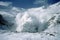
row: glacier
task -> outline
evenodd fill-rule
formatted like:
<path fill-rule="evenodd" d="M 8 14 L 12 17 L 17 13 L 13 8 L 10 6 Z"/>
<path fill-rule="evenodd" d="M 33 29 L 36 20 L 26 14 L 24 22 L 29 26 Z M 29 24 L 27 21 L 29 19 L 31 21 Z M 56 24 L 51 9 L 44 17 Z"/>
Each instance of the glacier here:
<path fill-rule="evenodd" d="M 46 8 L 44 8 L 44 6 L 36 8 L 32 8 L 25 10 L 21 12 L 20 13 L 21 9 L 19 11 L 16 7 L 15 9 L 15 6 L 13 11 L 13 7 L 7 11 L 5 10 L 1 10 L 0 13 L 6 21 L 8 21 L 10 25 L 6 26 L 8 25 L 0 25 L 0 27 L 3 27 L 1 28 L 0 29 L 0 40 L 60 40 L 60 2 L 53 4 L 49 6 Z M 18 11 L 15 10 L 17 9 Z M 6 30 L 3 30 L 4 29 Z"/>

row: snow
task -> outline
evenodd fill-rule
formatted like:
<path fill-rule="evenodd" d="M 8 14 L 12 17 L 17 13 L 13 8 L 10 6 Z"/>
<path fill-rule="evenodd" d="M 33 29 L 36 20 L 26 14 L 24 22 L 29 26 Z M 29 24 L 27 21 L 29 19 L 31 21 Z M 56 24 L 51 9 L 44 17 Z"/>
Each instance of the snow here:
<path fill-rule="evenodd" d="M 60 2 L 57 3 L 52 5 L 51 5 L 44 9 L 44 7 L 34 8 L 29 9 L 21 13 L 20 11 L 19 13 L 19 9 L 15 9 L 15 7 L 13 12 L 12 9 L 13 9 L 12 7 L 9 11 L 11 12 L 8 12 L 4 10 L 5 11 L 0 11 L 0 13 L 3 17 L 5 19 L 11 24 L 14 24 L 12 26 L 8 26 L 12 28 L 8 30 L 7 31 L 6 27 L 5 25 L 1 25 L 4 26 L 4 27 L 6 30 L 1 30 L 0 28 L 0 40 L 60 40 L 60 5 L 59 4 Z M 14 16 L 13 14 L 16 12 L 16 13 Z M 15 11 L 18 10 L 18 12 Z"/>

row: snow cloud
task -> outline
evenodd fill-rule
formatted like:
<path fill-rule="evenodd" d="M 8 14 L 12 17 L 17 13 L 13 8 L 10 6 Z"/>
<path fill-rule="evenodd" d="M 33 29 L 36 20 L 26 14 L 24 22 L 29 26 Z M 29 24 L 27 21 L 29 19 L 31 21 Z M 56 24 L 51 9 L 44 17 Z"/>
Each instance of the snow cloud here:
<path fill-rule="evenodd" d="M 30 32 L 34 32 L 36 27 L 40 27 L 38 29 L 39 32 L 41 32 L 41 30 L 45 30 L 46 28 L 48 28 L 48 23 L 47 23 L 49 19 L 51 19 L 55 14 L 60 13 L 60 5 L 59 4 L 60 2 L 57 3 L 49 6 L 47 8 L 44 8 L 44 6 L 41 7 L 38 7 L 38 8 L 31 8 L 24 12 L 23 12 L 23 15 L 22 14 L 19 14 L 16 17 L 17 24 L 18 26 L 17 26 L 17 31 L 19 31 L 19 28 L 21 32 L 22 30 L 25 31 L 25 32 L 28 31 L 29 32 L 30 31 Z M 27 22 L 27 19 L 29 22 Z M 32 29 L 31 27 L 33 27 Z M 31 29 L 31 30 L 28 30 Z M 37 24 L 37 23 L 39 23 Z M 39 24 L 39 26 L 38 25 Z M 28 29 L 28 28 L 30 28 Z M 25 30 L 27 30 L 25 31 Z M 58 10 L 58 11 L 57 11 Z M 31 20 L 31 21 L 30 20 Z M 22 25 L 23 24 L 23 25 Z"/>
<path fill-rule="evenodd" d="M 59 2 L 58 3 L 49 6 L 46 9 L 43 5 L 42 7 L 38 7 L 38 8 L 31 8 L 26 10 L 22 8 L 13 7 L 13 6 L 8 11 L 2 10 L 2 11 L 0 11 L 0 14 L 3 14 L 4 18 L 8 21 L 10 22 L 16 24 L 15 26 L 14 25 L 12 29 L 15 28 L 16 29 L 17 28 L 17 29 L 22 29 L 22 28 L 24 29 L 23 31 L 25 30 L 31 31 L 32 30 L 34 32 L 35 31 L 35 28 L 34 28 L 36 24 L 36 27 L 38 26 L 39 27 L 41 28 L 41 30 L 44 29 L 46 22 L 55 14 L 60 12 L 60 5 L 59 5 Z M 37 25 L 37 23 L 39 23 L 39 26 Z M 34 30 L 31 29 L 32 26 Z M 29 29 L 31 29 L 31 30 L 29 30 Z M 8 14 L 10 14 L 8 15 Z M 11 16 L 11 15 L 13 15 Z M 35 22 L 35 21 L 37 21 Z M 15 22 L 17 22 L 15 23 Z M 22 25 L 22 24 L 24 24 Z M 16 26 L 16 28 L 15 27 Z M 28 28 L 30 28 L 28 29 Z M 8 4 L 9 5 L 9 4 Z M 58 10 L 58 11 L 57 11 Z M 16 23 L 17 23 L 17 24 Z M 43 25 L 43 26 L 42 26 Z M 17 31 L 18 31 L 18 30 Z M 22 31 L 22 30 L 21 31 Z"/>
<path fill-rule="evenodd" d="M 6 2 L 0 1 L 0 5 L 3 6 L 8 6 L 13 3 L 9 2 Z"/>

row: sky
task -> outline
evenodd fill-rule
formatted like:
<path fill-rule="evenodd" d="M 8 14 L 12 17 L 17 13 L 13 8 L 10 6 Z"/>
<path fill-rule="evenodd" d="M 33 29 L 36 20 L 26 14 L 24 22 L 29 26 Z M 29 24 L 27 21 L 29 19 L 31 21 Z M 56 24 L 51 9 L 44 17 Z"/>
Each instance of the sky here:
<path fill-rule="evenodd" d="M 16 7 L 25 8 L 26 9 L 30 8 L 39 7 L 45 5 L 49 5 L 59 2 L 60 0 L 0 0 L 0 1 L 7 2 L 12 2 L 12 5 Z"/>

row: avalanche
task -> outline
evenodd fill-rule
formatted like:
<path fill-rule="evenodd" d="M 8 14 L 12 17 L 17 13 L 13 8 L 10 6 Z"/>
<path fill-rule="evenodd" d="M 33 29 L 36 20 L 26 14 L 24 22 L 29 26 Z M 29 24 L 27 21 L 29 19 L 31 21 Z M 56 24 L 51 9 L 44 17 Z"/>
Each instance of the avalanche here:
<path fill-rule="evenodd" d="M 31 8 L 31 9 L 28 9 L 27 10 L 21 13 L 21 12 L 17 12 L 15 11 L 17 14 L 13 15 L 14 14 L 13 11 L 10 9 L 11 11 L 10 12 L 7 12 L 7 11 L 0 11 L 0 14 L 1 14 L 5 20 L 7 20 L 9 22 L 9 24 L 11 24 L 11 26 L 6 26 L 6 25 L 3 25 L 1 26 L 2 27 L 4 26 L 5 30 L 2 30 L 0 29 L 0 40 L 60 40 L 60 32 L 59 31 L 60 31 L 60 2 L 58 2 L 58 3 L 51 5 L 46 8 L 44 8 L 44 6 L 38 8 Z M 10 27 L 10 29 L 8 29 Z M 7 27 L 8 27 L 8 28 Z M 7 29 L 6 29 L 7 28 Z M 8 29 L 8 30 L 7 29 Z"/>

